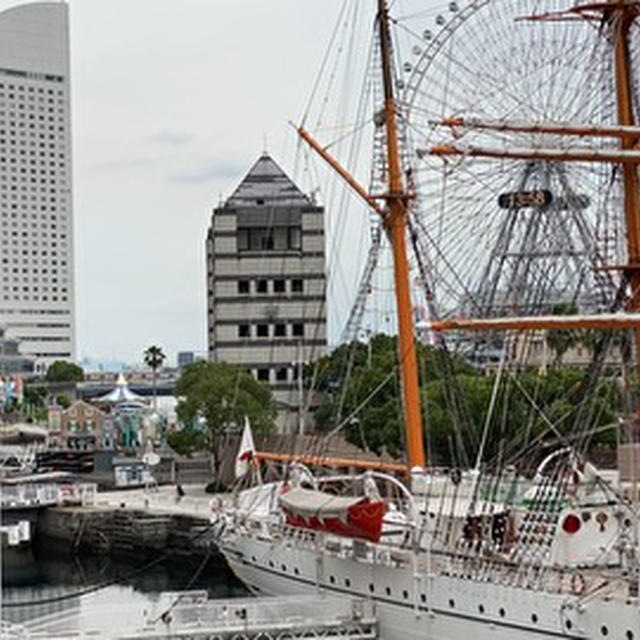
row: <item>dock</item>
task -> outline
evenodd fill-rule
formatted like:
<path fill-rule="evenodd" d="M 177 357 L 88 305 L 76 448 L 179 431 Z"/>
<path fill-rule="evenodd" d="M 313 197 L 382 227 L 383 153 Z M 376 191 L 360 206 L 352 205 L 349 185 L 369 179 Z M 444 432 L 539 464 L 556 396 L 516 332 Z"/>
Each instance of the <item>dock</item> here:
<path fill-rule="evenodd" d="M 174 556 L 187 556 L 200 555 L 210 552 L 215 546 L 216 537 L 211 522 L 217 515 L 222 500 L 231 500 L 228 496 L 212 496 L 204 493 L 202 487 L 186 487 L 186 496 L 178 497 L 174 486 L 97 493 L 80 504 L 48 507 L 39 518 L 38 525 L 40 534 L 48 538 L 62 542 L 74 550 L 84 549 L 95 553 L 131 555 L 163 553 L 170 553 Z"/>
<path fill-rule="evenodd" d="M 166 592 L 146 610 L 135 604 L 110 605 L 106 603 L 91 605 L 89 600 L 78 604 L 75 608 L 32 620 L 22 625 L 2 622 L 2 637 L 13 640 L 63 640 L 72 639 L 115 640 L 139 640 L 169 638 L 197 640 L 208 638 L 243 640 L 266 640 L 316 638 L 327 640 L 374 640 L 377 636 L 377 624 L 374 605 L 371 600 L 322 596 L 303 596 L 244 598 L 221 600 L 209 600 L 205 591 Z"/>

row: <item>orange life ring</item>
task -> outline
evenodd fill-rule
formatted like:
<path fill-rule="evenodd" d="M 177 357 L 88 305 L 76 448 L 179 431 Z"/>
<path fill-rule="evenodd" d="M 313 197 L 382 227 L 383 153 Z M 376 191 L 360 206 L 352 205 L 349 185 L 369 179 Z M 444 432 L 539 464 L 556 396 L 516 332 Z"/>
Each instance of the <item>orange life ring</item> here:
<path fill-rule="evenodd" d="M 581 595 L 585 592 L 586 586 L 586 582 L 584 577 L 581 573 L 577 572 L 572 575 L 571 580 L 571 588 L 572 592 L 576 595 Z"/>

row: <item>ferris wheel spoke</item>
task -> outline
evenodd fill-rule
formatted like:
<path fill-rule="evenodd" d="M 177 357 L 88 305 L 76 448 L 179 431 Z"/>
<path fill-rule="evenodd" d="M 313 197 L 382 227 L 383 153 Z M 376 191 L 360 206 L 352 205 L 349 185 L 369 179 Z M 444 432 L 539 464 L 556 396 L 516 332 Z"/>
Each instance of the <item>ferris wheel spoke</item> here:
<path fill-rule="evenodd" d="M 447 161 L 427 156 L 417 161 L 413 177 L 423 196 L 417 211 L 439 302 L 446 313 L 476 304 L 489 310 L 514 303 L 524 308 L 539 308 L 550 301 L 568 299 L 587 304 L 596 296 L 610 299 L 615 286 L 612 276 L 598 272 L 598 267 L 613 258 L 619 250 L 616 233 L 623 223 L 613 213 L 612 205 L 619 203 L 619 180 L 612 169 L 587 163 L 517 162 L 461 156 Z M 412 149 L 452 143 L 462 135 L 467 145 L 501 147 L 575 146 L 576 141 L 561 135 L 436 126 L 443 117 L 457 116 L 501 120 L 580 122 L 611 124 L 616 121 L 615 98 L 611 81 L 611 45 L 604 32 L 595 41 L 589 22 L 518 22 L 516 18 L 563 9 L 563 0 L 519 0 L 507 3 L 499 0 L 484 0 L 470 5 L 446 24 L 438 17 L 442 30 L 414 51 L 419 53 L 407 79 L 404 100 Z M 639 30 L 633 29 L 632 60 L 640 62 Z M 612 142 L 597 138 L 592 144 L 598 149 Z"/>

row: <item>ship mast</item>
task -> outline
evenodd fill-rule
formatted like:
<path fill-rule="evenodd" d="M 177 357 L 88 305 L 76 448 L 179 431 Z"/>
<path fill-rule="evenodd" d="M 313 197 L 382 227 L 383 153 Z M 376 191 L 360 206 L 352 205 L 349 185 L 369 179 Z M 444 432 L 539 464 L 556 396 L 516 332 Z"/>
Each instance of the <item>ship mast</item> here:
<path fill-rule="evenodd" d="M 345 168 L 302 126 L 297 127 L 297 132 L 304 141 L 330 165 L 364 202 L 381 216 L 391 242 L 393 254 L 395 290 L 398 321 L 398 353 L 402 382 L 404 418 L 409 469 L 425 466 L 425 458 L 416 350 L 410 287 L 409 264 L 407 256 L 406 237 L 408 226 L 408 202 L 411 196 L 404 187 L 399 147 L 396 106 L 393 89 L 392 58 L 387 0 L 378 0 L 378 15 L 385 105 L 384 109 L 386 136 L 388 172 L 388 193 L 381 196 L 369 194 Z M 375 201 L 379 198 L 386 200 L 386 207 L 382 207 Z"/>
<path fill-rule="evenodd" d="M 636 312 L 640 309 L 640 185 L 637 164 L 622 163 L 622 172 L 624 191 L 624 203 L 627 239 L 628 264 L 625 268 L 631 290 L 629 310 Z M 615 64 L 618 123 L 624 126 L 635 126 L 632 98 L 629 47 L 629 30 L 636 16 L 637 8 L 634 4 L 620 3 L 612 15 L 615 38 Z M 639 136 L 628 135 L 621 138 L 621 150 L 635 150 Z M 638 379 L 640 382 L 640 331 L 636 329 L 634 334 L 638 372 Z"/>
<path fill-rule="evenodd" d="M 409 269 L 406 245 L 406 235 L 408 224 L 408 197 L 404 189 L 398 142 L 397 119 L 391 64 L 391 47 L 387 4 L 386 0 L 378 0 L 378 14 L 385 104 L 384 108 L 387 139 L 388 184 L 389 192 L 387 197 L 388 213 L 385 222 L 390 237 L 393 253 L 395 287 L 399 332 L 398 341 L 400 366 L 402 374 L 402 383 L 405 425 L 409 467 L 424 467 L 425 462 L 415 340 L 409 278 Z"/>

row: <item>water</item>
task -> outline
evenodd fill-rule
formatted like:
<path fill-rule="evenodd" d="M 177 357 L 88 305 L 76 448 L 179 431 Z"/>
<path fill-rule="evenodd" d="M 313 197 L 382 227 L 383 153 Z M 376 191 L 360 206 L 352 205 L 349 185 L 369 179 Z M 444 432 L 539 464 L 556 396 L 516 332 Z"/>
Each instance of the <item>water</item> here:
<path fill-rule="evenodd" d="M 154 566 L 149 566 L 152 559 L 122 561 L 102 556 L 72 555 L 41 543 L 35 547 L 3 549 L 2 560 L 2 618 L 12 622 L 21 623 L 41 616 L 95 605 L 139 602 L 141 609 L 153 608 L 161 592 L 188 589 L 206 590 L 211 598 L 247 597 L 248 593 L 219 556 L 212 557 L 205 564 L 200 560 L 156 560 Z"/>

